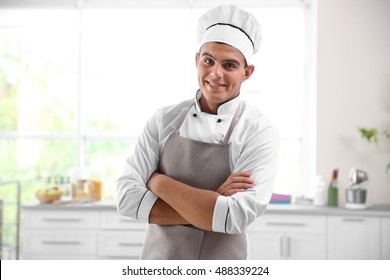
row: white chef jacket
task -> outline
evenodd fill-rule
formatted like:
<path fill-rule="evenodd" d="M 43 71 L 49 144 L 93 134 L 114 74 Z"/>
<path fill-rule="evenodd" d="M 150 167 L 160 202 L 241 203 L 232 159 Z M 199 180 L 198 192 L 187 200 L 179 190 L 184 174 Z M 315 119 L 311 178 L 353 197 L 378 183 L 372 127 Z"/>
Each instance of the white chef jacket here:
<path fill-rule="evenodd" d="M 199 90 L 195 98 L 196 102 L 191 109 L 180 130 L 180 135 L 184 137 L 199 141 L 213 143 L 222 143 L 232 120 L 235 111 L 240 103 L 240 115 L 229 140 L 229 162 L 232 172 L 248 171 L 252 173 L 251 177 L 254 181 L 254 187 L 230 196 L 219 196 L 214 207 L 212 226 L 213 231 L 232 234 L 240 233 L 259 216 L 263 213 L 270 200 L 277 167 L 279 140 L 279 135 L 277 130 L 267 118 L 257 109 L 238 97 L 220 106 L 216 115 L 201 112 L 199 104 L 201 94 Z M 158 197 L 146 188 L 146 183 L 149 178 L 158 168 L 160 154 L 168 138 L 177 126 L 189 107 L 195 101 L 191 99 L 176 105 L 160 108 L 149 120 L 139 138 L 133 154 L 127 159 L 122 176 L 118 179 L 117 198 L 117 207 L 120 214 L 141 221 L 148 222 L 149 214 L 155 202 Z"/>

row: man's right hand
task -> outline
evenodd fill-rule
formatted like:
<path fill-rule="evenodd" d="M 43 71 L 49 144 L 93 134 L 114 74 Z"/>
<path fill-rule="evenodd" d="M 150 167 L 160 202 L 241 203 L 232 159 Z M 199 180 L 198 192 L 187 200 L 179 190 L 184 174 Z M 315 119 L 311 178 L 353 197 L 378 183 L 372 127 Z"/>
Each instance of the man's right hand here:
<path fill-rule="evenodd" d="M 217 190 L 217 192 L 221 195 L 226 196 L 230 196 L 238 192 L 242 192 L 246 190 L 247 189 L 252 188 L 254 183 L 253 179 L 250 178 L 251 174 L 250 172 L 239 172 L 235 173 L 232 173 L 227 179 Z"/>

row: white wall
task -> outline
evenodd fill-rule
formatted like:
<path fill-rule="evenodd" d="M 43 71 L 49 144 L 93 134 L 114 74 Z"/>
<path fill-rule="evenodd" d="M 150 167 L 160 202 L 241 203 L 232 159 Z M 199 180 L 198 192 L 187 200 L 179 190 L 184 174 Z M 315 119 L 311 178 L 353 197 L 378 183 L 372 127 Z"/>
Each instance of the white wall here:
<path fill-rule="evenodd" d="M 317 174 L 321 174 L 328 178 L 333 167 L 338 167 L 340 171 L 340 177 L 339 181 L 340 189 L 339 195 L 341 204 L 345 201 L 344 190 L 348 183 L 348 177 L 349 169 L 353 166 L 368 171 L 373 192 L 373 203 L 390 203 L 390 172 L 385 174 L 385 167 L 390 161 L 390 140 L 382 141 L 379 147 L 368 143 L 361 139 L 357 131 L 358 126 L 385 128 L 390 129 L 390 0 L 318 0 L 317 95 Z"/>

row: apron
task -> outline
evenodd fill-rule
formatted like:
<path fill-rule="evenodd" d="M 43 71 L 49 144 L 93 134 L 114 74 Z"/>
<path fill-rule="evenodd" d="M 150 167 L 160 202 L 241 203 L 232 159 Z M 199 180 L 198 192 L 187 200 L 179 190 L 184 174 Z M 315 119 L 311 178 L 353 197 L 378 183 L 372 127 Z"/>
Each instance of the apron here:
<path fill-rule="evenodd" d="M 181 182 L 197 188 L 206 189 L 216 191 L 219 186 L 230 176 L 231 172 L 229 164 L 229 146 L 228 142 L 238 116 L 240 106 L 237 108 L 223 143 L 224 144 L 208 143 L 193 140 L 180 136 L 180 129 L 186 118 L 191 108 L 196 103 L 193 103 L 189 108 L 178 126 L 168 139 L 160 156 L 159 172 Z M 181 260 L 190 259 L 247 259 L 247 236 L 246 232 L 239 234 L 231 234 L 207 231 L 202 230 L 191 225 L 165 225 L 149 224 L 146 232 L 144 245 L 141 255 L 141 259 L 160 259 L 164 260 L 173 259 Z"/>

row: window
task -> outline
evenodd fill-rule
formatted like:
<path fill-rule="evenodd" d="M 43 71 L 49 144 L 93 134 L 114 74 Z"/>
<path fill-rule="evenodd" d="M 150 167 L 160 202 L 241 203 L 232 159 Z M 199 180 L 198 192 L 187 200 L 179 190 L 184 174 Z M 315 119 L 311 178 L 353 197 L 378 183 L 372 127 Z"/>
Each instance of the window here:
<path fill-rule="evenodd" d="M 126 157 L 130 155 L 138 136 L 147 120 L 157 108 L 193 97 L 197 88 L 195 62 L 195 53 L 198 47 L 195 34 L 197 19 L 206 9 L 216 5 L 210 1 L 178 1 L 167 1 L 156 6 L 154 1 L 134 1 L 134 5 L 119 1 L 121 5 L 116 7 L 109 1 L 80 1 L 77 7 L 52 7 L 34 8 L 0 9 L 0 180 L 18 179 L 22 181 L 22 201 L 32 200 L 35 189 L 42 187 L 42 181 L 35 180 L 51 174 L 67 175 L 72 169 L 86 167 L 99 170 L 105 181 L 105 190 L 115 189 L 115 180 L 120 174 Z M 287 5 L 272 6 L 271 2 L 238 1 L 240 5 L 254 13 L 262 26 L 263 40 L 259 53 L 255 57 L 256 72 L 243 87 L 242 97 L 260 108 L 275 124 L 281 133 L 280 160 L 275 192 L 297 195 L 310 192 L 309 170 L 305 155 L 313 152 L 308 145 L 304 145 L 308 127 L 304 120 L 308 118 L 307 87 L 307 25 L 306 16 L 310 9 L 299 1 L 286 1 Z M 78 1 L 58 1 L 63 4 Z M 90 7 L 94 2 L 98 7 Z"/>

